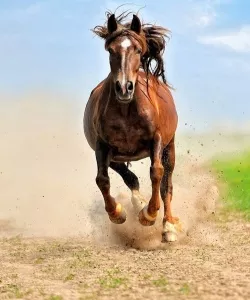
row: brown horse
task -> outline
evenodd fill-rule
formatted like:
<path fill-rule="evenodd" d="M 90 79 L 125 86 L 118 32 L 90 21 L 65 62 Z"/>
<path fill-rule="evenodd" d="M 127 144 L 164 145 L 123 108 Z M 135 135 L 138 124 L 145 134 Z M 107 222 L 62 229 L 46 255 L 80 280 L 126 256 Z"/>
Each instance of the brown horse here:
<path fill-rule="evenodd" d="M 175 163 L 175 135 L 178 119 L 174 102 L 168 85 L 165 80 L 163 59 L 162 57 L 168 30 L 160 26 L 143 25 L 138 17 L 134 14 L 132 21 L 128 23 L 122 22 L 128 16 L 124 13 L 116 18 L 114 14 L 107 14 L 108 19 L 106 25 L 95 27 L 93 31 L 99 36 L 105 40 L 105 49 L 109 51 L 111 72 L 92 92 L 85 109 L 84 120 L 84 129 L 86 138 L 91 148 L 95 151 L 98 171 L 96 181 L 105 201 L 105 208 L 111 221 L 119 225 L 126 221 L 126 213 L 124 209 L 110 194 L 110 182 L 108 174 L 109 167 L 116 171 L 123 179 L 132 192 L 132 204 L 139 214 L 139 220 L 142 225 L 149 226 L 154 224 L 160 207 L 160 197 L 164 202 L 163 237 L 162 242 L 176 241 L 177 237 L 176 225 L 179 219 L 173 217 L 171 211 L 171 204 L 173 187 L 172 182 L 172 175 Z M 152 185 L 152 196 L 147 206 L 139 191 L 139 182 L 137 176 L 129 170 L 125 162 L 140 160 L 150 156 L 151 161 L 150 174 Z M 153 60 L 155 64 L 154 69 L 152 65 Z"/>

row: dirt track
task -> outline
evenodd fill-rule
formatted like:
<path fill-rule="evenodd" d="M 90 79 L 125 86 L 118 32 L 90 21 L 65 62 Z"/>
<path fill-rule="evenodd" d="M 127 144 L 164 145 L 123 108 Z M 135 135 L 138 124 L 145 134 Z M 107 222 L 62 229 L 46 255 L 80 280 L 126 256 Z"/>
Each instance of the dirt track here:
<path fill-rule="evenodd" d="M 147 228 L 140 226 L 131 208 L 129 192 L 119 177 L 111 172 L 112 191 L 126 207 L 128 214 L 128 221 L 123 225 L 111 225 L 105 213 L 101 196 L 95 185 L 95 168 L 94 156 L 85 143 L 81 127 L 82 110 L 63 100 L 59 107 L 55 99 L 41 98 L 34 104 L 32 99 L 9 104 L 5 103 L 5 109 L 0 112 L 1 157 L 0 184 L 1 193 L 0 212 L 0 299 L 18 298 L 33 299 L 159 299 L 250 299 L 250 231 L 249 224 L 235 218 L 224 220 L 215 204 L 218 197 L 217 183 L 207 168 L 203 167 L 209 155 L 228 149 L 227 144 L 221 145 L 218 138 L 184 139 L 180 137 L 177 147 L 177 164 L 174 179 L 174 212 L 183 222 L 185 230 L 175 245 L 161 244 L 161 215 L 155 227 Z M 142 193 L 149 199 L 150 187 L 148 161 L 133 163 L 132 168 L 140 178 Z M 12 118 L 5 117 L 11 114 Z"/>

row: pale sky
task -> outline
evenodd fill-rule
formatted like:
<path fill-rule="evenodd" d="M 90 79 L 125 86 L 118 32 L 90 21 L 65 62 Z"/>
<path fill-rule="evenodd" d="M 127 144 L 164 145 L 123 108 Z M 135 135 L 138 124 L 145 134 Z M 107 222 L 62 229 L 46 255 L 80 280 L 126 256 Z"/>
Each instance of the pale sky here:
<path fill-rule="evenodd" d="M 139 15 L 146 22 L 152 22 L 169 28 L 172 32 L 172 37 L 167 46 L 165 55 L 167 78 L 176 89 L 174 95 L 180 119 L 180 128 L 194 130 L 209 129 L 219 123 L 231 125 L 237 123 L 242 126 L 249 121 L 250 107 L 250 1 L 236 0 L 158 0 L 144 1 L 138 0 L 125 7 L 135 11 L 144 6 Z M 73 0 L 46 0 L 42 1 L 22 0 L 0 0 L 0 92 L 16 94 L 36 89 L 53 90 L 57 92 L 75 95 L 77 100 L 86 103 L 89 94 L 94 86 L 109 73 L 108 56 L 104 49 L 103 41 L 94 35 L 89 29 L 104 22 L 106 9 L 114 10 L 123 1 Z"/>

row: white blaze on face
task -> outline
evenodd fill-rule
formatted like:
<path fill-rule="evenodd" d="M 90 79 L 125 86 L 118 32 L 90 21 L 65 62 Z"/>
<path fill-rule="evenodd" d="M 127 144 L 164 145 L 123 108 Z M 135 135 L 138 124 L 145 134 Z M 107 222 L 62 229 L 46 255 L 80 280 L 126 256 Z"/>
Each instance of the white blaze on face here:
<path fill-rule="evenodd" d="M 126 82 L 125 64 L 127 52 L 127 49 L 130 45 L 131 47 L 131 41 L 127 38 L 126 38 L 122 41 L 121 46 L 123 51 L 122 52 L 121 65 L 122 81 L 121 83 L 123 87 L 124 86 Z"/>
<path fill-rule="evenodd" d="M 126 49 L 131 45 L 131 41 L 127 38 L 123 40 L 121 44 L 122 48 Z"/>

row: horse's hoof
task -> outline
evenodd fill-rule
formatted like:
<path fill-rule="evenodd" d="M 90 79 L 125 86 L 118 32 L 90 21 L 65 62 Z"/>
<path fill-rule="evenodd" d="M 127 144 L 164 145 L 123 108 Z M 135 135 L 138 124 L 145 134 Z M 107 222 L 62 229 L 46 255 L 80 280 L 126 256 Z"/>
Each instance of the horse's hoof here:
<path fill-rule="evenodd" d="M 119 202 L 116 206 L 116 209 L 114 213 L 110 214 L 109 213 L 109 218 L 111 221 L 112 222 L 116 224 L 122 224 L 126 221 L 126 217 L 127 215 L 125 210 Z"/>
<path fill-rule="evenodd" d="M 140 214 L 138 213 L 145 207 L 146 203 L 146 202 L 138 190 L 134 190 L 133 192 L 132 190 L 132 196 L 131 201 L 134 208 L 136 214 Z"/>
<path fill-rule="evenodd" d="M 176 226 L 178 223 L 177 224 L 173 224 L 169 222 L 165 222 L 164 226 L 163 224 L 162 242 L 164 243 L 177 241 L 177 231 Z"/>
<path fill-rule="evenodd" d="M 169 232 L 163 232 L 162 235 L 162 243 L 174 242 L 177 241 L 177 234 L 173 232 L 167 231 Z"/>
<path fill-rule="evenodd" d="M 148 206 L 146 206 L 140 211 L 139 216 L 139 223 L 140 221 L 141 225 L 146 226 L 151 226 L 155 224 L 155 219 L 156 221 L 157 213 L 155 217 L 153 217 L 149 215 L 147 209 L 148 211 Z"/>

